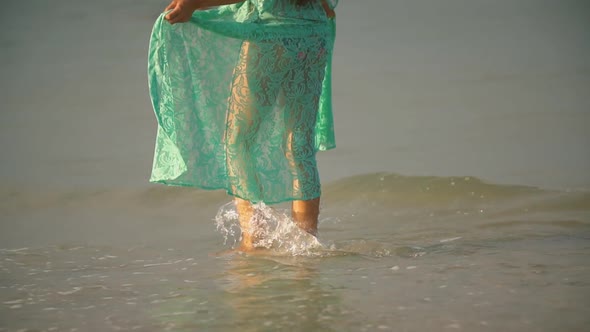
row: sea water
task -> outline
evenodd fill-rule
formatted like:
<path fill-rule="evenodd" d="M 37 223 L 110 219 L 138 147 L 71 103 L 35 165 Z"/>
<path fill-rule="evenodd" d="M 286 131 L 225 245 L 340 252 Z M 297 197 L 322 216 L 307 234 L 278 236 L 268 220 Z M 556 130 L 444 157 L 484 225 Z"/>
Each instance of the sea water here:
<path fill-rule="evenodd" d="M 590 325 L 590 177 L 589 94 L 590 80 L 589 7 L 585 1 L 517 0 L 488 1 L 484 0 L 341 1 L 334 67 L 334 100 L 338 149 L 318 155 L 323 189 L 318 239 L 298 230 L 291 221 L 288 204 L 258 207 L 265 251 L 253 255 L 233 252 L 239 241 L 237 214 L 225 193 L 147 184 L 155 136 L 155 122 L 147 94 L 145 66 L 149 29 L 166 1 L 106 1 L 87 3 L 64 0 L 7 3 L 1 13 L 0 96 L 3 102 L 0 120 L 0 331 L 529 331 L 585 331 Z"/>
<path fill-rule="evenodd" d="M 4 192 L 2 197 L 4 217 L 0 258 L 1 321 L 3 330 L 62 331 L 137 330 L 141 331 L 314 330 L 376 331 L 380 330 L 413 331 L 457 329 L 472 331 L 553 331 L 557 330 L 582 331 L 590 322 L 587 317 L 590 270 L 587 259 L 590 252 L 590 193 L 547 190 L 531 187 L 488 184 L 472 177 L 411 177 L 390 173 L 380 173 L 345 178 L 326 185 L 318 240 L 294 226 L 283 207 L 258 206 L 266 228 L 266 251 L 249 255 L 230 251 L 240 241 L 235 211 L 224 194 L 164 187 L 127 191 Z"/>

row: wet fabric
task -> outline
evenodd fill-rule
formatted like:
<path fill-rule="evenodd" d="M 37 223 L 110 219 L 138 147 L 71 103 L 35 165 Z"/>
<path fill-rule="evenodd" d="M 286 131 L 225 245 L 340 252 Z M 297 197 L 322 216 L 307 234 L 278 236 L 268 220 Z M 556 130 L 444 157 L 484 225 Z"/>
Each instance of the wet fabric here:
<path fill-rule="evenodd" d="M 150 182 L 226 190 L 229 194 L 255 202 L 275 203 L 292 200 L 307 200 L 321 196 L 320 181 L 315 157 L 317 151 L 335 148 L 331 96 L 331 62 L 335 33 L 335 20 L 328 18 L 319 0 L 300 6 L 289 0 L 250 0 L 239 3 L 195 12 L 189 22 L 170 25 L 161 14 L 155 23 L 150 40 L 148 64 L 149 90 L 158 124 L 154 159 Z"/>

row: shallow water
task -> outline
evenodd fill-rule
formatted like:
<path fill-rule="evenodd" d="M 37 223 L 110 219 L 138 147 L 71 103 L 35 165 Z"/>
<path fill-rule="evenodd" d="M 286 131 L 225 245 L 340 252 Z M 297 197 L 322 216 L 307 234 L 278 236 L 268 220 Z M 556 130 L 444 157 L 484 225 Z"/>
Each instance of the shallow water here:
<path fill-rule="evenodd" d="M 459 329 L 471 331 L 581 331 L 590 324 L 588 317 L 590 284 L 590 194 L 583 192 L 550 191 L 529 187 L 486 184 L 475 178 L 407 177 L 387 172 L 350 177 L 326 185 L 321 217 L 319 242 L 294 228 L 280 207 L 265 208 L 270 250 L 256 256 L 227 252 L 237 238 L 222 232 L 236 226 L 225 194 L 164 187 L 124 191 L 26 192 L 4 189 L 2 210 L 10 216 L 3 224 L 0 255 L 0 318 L 3 330 L 105 330 L 172 331 L 281 330 L 413 331 Z M 215 232 L 215 212 L 220 232 Z"/>
<path fill-rule="evenodd" d="M 268 232 L 265 254 L 246 255 L 227 252 L 237 241 L 235 217 L 224 193 L 147 185 L 156 127 L 147 93 L 146 64 L 148 32 L 166 1 L 107 0 L 96 2 L 31 0 L 25 4 L 9 2 L 0 13 L 0 100 L 0 128 L 0 331 L 234 331 L 382 331 L 586 331 L 590 325 L 590 148 L 590 93 L 589 5 L 584 0 L 436 0 L 341 2 L 334 62 L 334 103 L 338 149 L 318 155 L 323 189 L 319 242 L 294 228 L 283 205 L 262 209 Z"/>

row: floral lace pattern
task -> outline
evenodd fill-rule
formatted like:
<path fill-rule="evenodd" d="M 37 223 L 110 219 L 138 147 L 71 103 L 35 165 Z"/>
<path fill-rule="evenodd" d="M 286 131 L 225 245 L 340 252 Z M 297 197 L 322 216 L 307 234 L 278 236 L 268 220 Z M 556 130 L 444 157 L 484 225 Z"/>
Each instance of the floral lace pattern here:
<path fill-rule="evenodd" d="M 194 186 L 206 189 L 225 189 L 229 194 L 255 202 L 275 203 L 292 200 L 309 200 L 320 196 L 320 184 L 315 155 L 317 151 L 335 148 L 331 105 L 330 66 L 334 40 L 335 21 L 327 18 L 319 1 L 300 7 L 289 0 L 250 0 L 195 13 L 189 23 L 170 25 L 161 15 L 155 23 L 150 42 L 148 69 L 150 93 L 158 124 L 154 161 L 150 181 L 172 185 Z"/>

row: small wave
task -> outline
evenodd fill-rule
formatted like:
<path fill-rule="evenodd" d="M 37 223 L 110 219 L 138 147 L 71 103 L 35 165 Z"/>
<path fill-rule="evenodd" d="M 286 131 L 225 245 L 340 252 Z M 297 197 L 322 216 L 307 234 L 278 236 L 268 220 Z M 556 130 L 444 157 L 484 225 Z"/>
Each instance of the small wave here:
<path fill-rule="evenodd" d="M 405 176 L 393 173 L 374 173 L 347 177 L 324 186 L 324 196 L 326 201 L 335 203 L 358 204 L 369 206 L 386 206 L 397 209 L 418 208 L 440 208 L 452 210 L 470 209 L 474 208 L 478 211 L 492 205 L 496 206 L 500 204 L 507 209 L 513 208 L 520 209 L 525 205 L 535 209 L 554 210 L 565 209 L 569 210 L 590 211 L 590 192 L 582 191 L 574 192 L 544 189 L 534 187 L 518 185 L 503 185 L 488 183 L 472 176 L 450 177 L 422 176 Z"/>
<path fill-rule="evenodd" d="M 324 216 L 337 218 L 347 212 L 401 213 L 410 210 L 415 212 L 445 216 L 491 213 L 497 216 L 513 216 L 523 214 L 568 212 L 570 220 L 587 221 L 590 213 L 590 192 L 581 191 L 575 192 L 552 190 L 516 185 L 501 185 L 488 183 L 470 176 L 459 177 L 405 176 L 393 173 L 375 173 L 348 177 L 323 185 L 322 205 L 331 213 Z M 131 212 L 141 209 L 143 211 L 159 208 L 169 211 L 184 209 L 188 210 L 207 206 L 219 206 L 231 199 L 222 191 L 208 191 L 191 188 L 155 185 L 143 188 L 36 189 L 13 187 L 0 187 L 0 209 L 5 215 L 24 214 L 51 208 L 109 208 L 124 209 Z M 277 221 L 286 219 L 281 215 L 273 215 L 275 222 L 271 227 L 283 227 L 286 223 Z M 260 211 L 267 211 L 263 207 Z"/>

